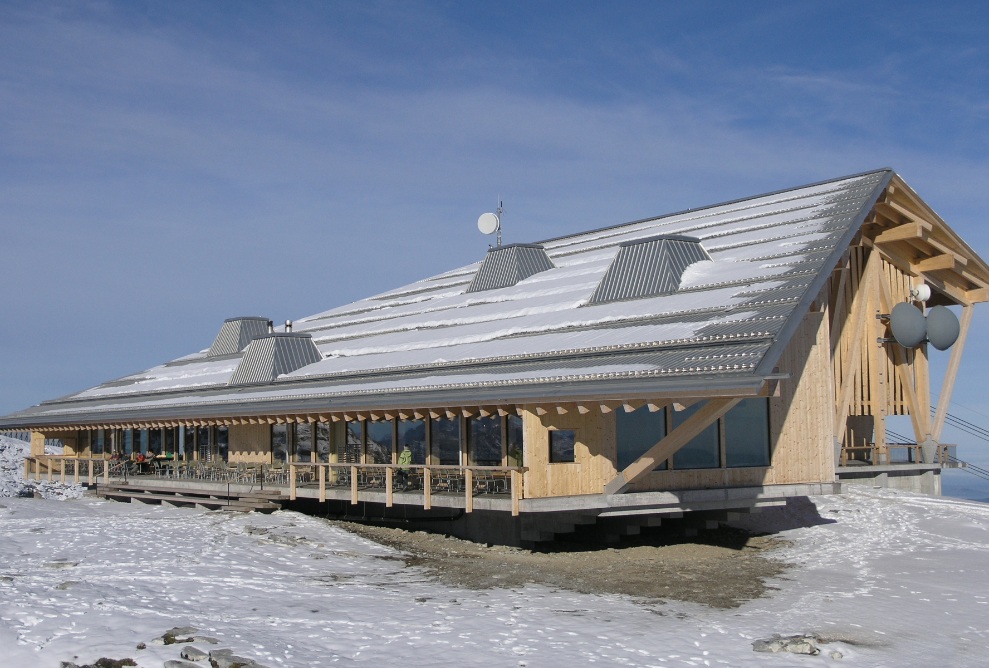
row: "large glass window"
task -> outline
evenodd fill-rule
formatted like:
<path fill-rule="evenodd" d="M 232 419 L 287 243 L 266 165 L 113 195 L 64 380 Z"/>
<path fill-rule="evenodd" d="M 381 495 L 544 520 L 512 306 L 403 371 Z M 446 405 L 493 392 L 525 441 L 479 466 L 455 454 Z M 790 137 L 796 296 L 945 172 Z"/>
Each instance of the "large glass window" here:
<path fill-rule="evenodd" d="M 308 463 L 313 460 L 313 433 L 312 425 L 307 423 L 294 424 L 295 432 L 295 439 L 294 443 L 295 461 Z"/>
<path fill-rule="evenodd" d="M 569 463 L 575 461 L 575 432 L 572 430 L 549 430 L 550 451 L 550 455 L 549 459 L 550 463 Z"/>
<path fill-rule="evenodd" d="M 616 412 L 617 466 L 619 471 L 623 470 L 666 436 L 666 408 L 652 413 L 647 407 L 643 406 L 630 413 L 620 410 Z M 658 468 L 666 468 L 666 462 L 659 462 Z"/>
<path fill-rule="evenodd" d="M 95 437 L 92 441 L 91 446 L 91 452 L 95 455 L 100 455 L 105 453 L 105 432 L 102 428 L 95 431 Z"/>
<path fill-rule="evenodd" d="M 430 425 L 431 433 L 431 444 L 433 457 L 440 465 L 451 466 L 460 465 L 461 445 L 460 422 L 459 418 L 450 418 L 443 417 L 431 419 Z"/>
<path fill-rule="evenodd" d="M 743 400 L 724 416 L 727 467 L 768 466 L 770 462 L 770 452 L 768 398 L 760 397 Z"/>
<path fill-rule="evenodd" d="M 398 439 L 398 447 L 399 451 L 403 450 L 405 446 L 409 446 L 413 456 L 412 463 L 414 464 L 421 465 L 426 463 L 426 447 L 425 424 L 423 420 L 400 420 L 397 425 Z"/>
<path fill-rule="evenodd" d="M 283 463 L 288 461 L 289 454 L 288 431 L 288 424 L 275 424 L 271 426 L 271 436 L 272 458 L 274 463 Z"/>
<path fill-rule="evenodd" d="M 216 428 L 216 455 L 220 461 L 228 461 L 229 449 L 229 428 L 221 425 Z"/>
<path fill-rule="evenodd" d="M 176 434 L 177 430 L 174 428 L 166 428 L 164 431 L 163 454 L 171 456 L 176 452 Z"/>
<path fill-rule="evenodd" d="M 487 417 L 469 418 L 468 423 L 468 432 L 469 436 L 468 443 L 470 460 L 474 466 L 500 466 L 502 462 L 502 445 L 501 418 L 491 416 Z"/>
<path fill-rule="evenodd" d="M 147 454 L 149 451 L 149 430 L 145 429 L 135 431 L 136 448 L 135 449 L 135 453 Z"/>
<path fill-rule="evenodd" d="M 367 432 L 366 447 L 366 463 L 387 464 L 392 463 L 392 455 L 394 442 L 393 427 L 393 421 L 371 421 L 366 423 Z"/>
<path fill-rule="evenodd" d="M 719 421 L 715 421 L 673 455 L 673 465 L 675 469 L 720 468 Z M 672 411 L 672 424 L 673 430 L 681 425 L 701 407 L 707 402 L 699 402 L 681 411 Z"/>
<path fill-rule="evenodd" d="M 507 445 L 508 465 L 520 467 L 524 465 L 523 421 L 521 417 L 515 414 L 507 416 Z"/>
<path fill-rule="evenodd" d="M 315 424 L 316 440 L 316 461 L 323 463 L 328 463 L 330 458 L 330 424 L 326 422 L 319 422 Z"/>
<path fill-rule="evenodd" d="M 360 463 L 364 440 L 363 436 L 364 428 L 364 423 L 360 421 L 346 421 L 346 433 L 343 442 L 339 443 L 337 455 L 339 463 Z"/>
<path fill-rule="evenodd" d="M 159 457 L 162 453 L 162 430 L 159 428 L 148 430 L 148 451 Z"/>
<path fill-rule="evenodd" d="M 196 442 L 199 461 L 213 461 L 212 452 L 210 446 L 210 427 L 196 427 Z"/>

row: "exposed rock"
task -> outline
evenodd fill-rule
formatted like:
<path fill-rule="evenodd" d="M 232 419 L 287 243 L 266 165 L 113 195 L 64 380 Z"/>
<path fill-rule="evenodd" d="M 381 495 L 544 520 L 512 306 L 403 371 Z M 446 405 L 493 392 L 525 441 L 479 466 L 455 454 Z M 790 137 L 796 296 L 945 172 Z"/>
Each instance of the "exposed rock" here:
<path fill-rule="evenodd" d="M 773 638 L 757 640 L 752 643 L 753 650 L 757 652 L 775 653 L 782 652 L 815 656 L 821 653 L 816 644 L 817 639 L 813 636 L 807 635 L 781 636 L 774 633 Z"/>
<path fill-rule="evenodd" d="M 834 650 L 829 653 L 830 658 L 834 660 L 838 660 L 843 658 L 843 654 L 840 651 Z"/>
<path fill-rule="evenodd" d="M 135 649 L 142 650 L 146 649 L 147 645 L 143 642 L 138 642 Z"/>
<path fill-rule="evenodd" d="M 78 581 L 73 581 L 69 580 L 71 581 L 66 581 L 59 584 L 54 588 L 57 590 L 64 590 L 68 589 L 73 586 L 81 583 Z"/>
<path fill-rule="evenodd" d="M 181 658 L 190 661 L 200 661 L 209 657 L 209 653 L 194 646 L 185 646 L 180 653 Z"/>
<path fill-rule="evenodd" d="M 226 649 L 215 650 L 210 652 L 209 657 L 210 663 L 213 668 L 267 668 L 252 659 L 238 656 L 233 654 L 232 650 Z"/>
<path fill-rule="evenodd" d="M 164 664 L 163 668 L 201 668 L 197 664 L 182 660 L 166 660 Z"/>
<path fill-rule="evenodd" d="M 219 644 L 219 640 L 217 638 L 209 636 L 195 635 L 193 637 L 195 642 L 205 643 L 214 645 Z"/>

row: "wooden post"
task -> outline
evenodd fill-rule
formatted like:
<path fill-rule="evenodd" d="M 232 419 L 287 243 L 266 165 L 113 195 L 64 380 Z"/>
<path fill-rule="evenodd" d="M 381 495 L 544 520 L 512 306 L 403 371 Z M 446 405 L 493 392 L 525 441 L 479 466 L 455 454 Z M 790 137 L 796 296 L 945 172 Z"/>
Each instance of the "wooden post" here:
<path fill-rule="evenodd" d="M 393 470 L 391 466 L 386 468 L 386 507 L 393 507 Z"/>
<path fill-rule="evenodd" d="M 472 469 L 467 468 L 464 470 L 465 482 L 465 510 L 468 514 L 473 511 L 473 474 Z"/>
<path fill-rule="evenodd" d="M 110 460 L 106 460 L 104 464 L 104 484 L 109 484 L 110 464 Z"/>
<path fill-rule="evenodd" d="M 841 383 L 838 389 L 833 426 L 835 441 L 844 442 L 846 421 L 856 379 L 861 368 L 860 350 L 863 339 L 868 336 L 867 331 L 872 331 L 872 328 L 864 329 L 869 305 L 869 296 L 876 273 L 874 266 L 879 260 L 878 252 L 873 251 L 869 256 L 863 272 L 863 280 L 859 285 L 852 303 L 851 323 L 847 325 L 852 333 L 851 345 L 843 362 L 843 372 L 841 376 Z"/>
<path fill-rule="evenodd" d="M 289 475 L 289 496 L 290 500 L 296 500 L 296 467 L 294 463 L 289 463 L 288 471 Z"/>
<path fill-rule="evenodd" d="M 93 478 L 94 476 L 93 471 L 94 465 L 96 460 L 92 458 L 89 458 L 88 463 L 88 469 L 87 482 L 91 487 L 94 481 Z"/>
<path fill-rule="evenodd" d="M 80 480 L 79 469 L 79 459 L 75 457 L 74 462 L 74 477 L 73 475 L 74 484 L 78 485 Z"/>
<path fill-rule="evenodd" d="M 30 470 L 31 458 L 25 458 L 24 463 L 24 479 L 25 481 L 30 479 Z"/>
<path fill-rule="evenodd" d="M 520 513 L 520 499 L 521 477 L 520 472 L 513 469 L 510 473 L 512 507 L 512 515 L 517 517 Z"/>
<path fill-rule="evenodd" d="M 65 459 L 61 459 L 59 463 L 60 463 L 60 482 L 64 484 L 66 479 L 65 464 Z"/>
<path fill-rule="evenodd" d="M 326 465 L 320 464 L 318 468 L 319 494 L 319 502 L 326 502 L 326 473 L 327 469 Z"/>
<path fill-rule="evenodd" d="M 53 478 L 53 471 L 52 460 L 49 456 L 47 467 L 47 479 L 50 483 Z M 61 461 L 63 460 L 58 460 Z"/>
<path fill-rule="evenodd" d="M 358 502 L 358 470 L 357 466 L 351 466 L 351 504 L 355 506 Z"/>
<path fill-rule="evenodd" d="M 933 424 L 931 430 L 932 440 L 940 441 L 947 414 L 948 407 L 954 387 L 956 377 L 960 367 L 961 358 L 965 343 L 970 327 L 974 310 L 973 306 L 967 305 L 963 308 L 959 336 L 952 349 L 948 367 L 945 374 Z"/>
<path fill-rule="evenodd" d="M 430 469 L 427 467 L 423 467 L 423 480 L 424 508 L 425 510 L 431 509 L 431 480 Z"/>

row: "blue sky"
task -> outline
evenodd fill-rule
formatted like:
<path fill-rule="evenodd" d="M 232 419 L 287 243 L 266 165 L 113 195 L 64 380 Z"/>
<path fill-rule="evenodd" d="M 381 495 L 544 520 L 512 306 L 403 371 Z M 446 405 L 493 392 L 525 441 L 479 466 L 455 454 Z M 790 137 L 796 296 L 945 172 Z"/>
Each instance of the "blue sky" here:
<path fill-rule="evenodd" d="M 353 2 L 138 2 L 0 3 L 0 301 L 5 323 L 0 330 L 0 415 L 209 346 L 224 317 L 258 314 L 280 321 L 298 318 L 482 258 L 488 242 L 473 226 L 478 214 L 505 200 L 505 241 L 531 241 L 887 166 L 895 168 L 983 257 L 989 257 L 989 149 L 989 11 L 983 3 L 859 2 Z M 955 398 L 975 412 L 958 414 L 989 426 L 989 406 L 979 381 L 989 374 L 988 307 L 979 308 Z M 963 445 L 962 456 L 989 464 L 989 443 L 946 435 Z"/>

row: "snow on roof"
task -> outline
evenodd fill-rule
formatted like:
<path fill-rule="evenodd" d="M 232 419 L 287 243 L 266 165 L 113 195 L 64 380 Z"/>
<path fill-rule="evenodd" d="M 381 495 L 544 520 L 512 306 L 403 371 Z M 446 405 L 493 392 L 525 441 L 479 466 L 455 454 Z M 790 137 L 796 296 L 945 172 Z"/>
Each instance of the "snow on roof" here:
<path fill-rule="evenodd" d="M 481 263 L 475 263 L 381 294 L 294 321 L 294 332 L 311 334 L 322 358 L 251 392 L 261 397 L 334 396 L 339 393 L 405 389 L 411 391 L 449 387 L 523 384 L 529 379 L 578 382 L 589 377 L 573 360 L 594 355 L 594 374 L 636 374 L 667 378 L 695 374 L 753 374 L 780 350 L 874 202 L 893 172 L 881 170 L 777 193 L 540 242 L 554 266 L 507 287 L 471 292 L 467 291 Z M 591 300 L 622 244 L 662 235 L 681 235 L 697 238 L 710 258 L 686 266 L 677 291 L 659 296 L 591 304 Z M 204 397 L 153 397 L 158 392 L 208 393 L 220 402 L 242 354 L 212 359 L 200 353 L 58 400 L 106 399 L 108 404 L 98 407 L 89 402 L 86 410 L 105 409 L 127 396 L 129 406 L 200 402 Z M 628 352 L 662 351 L 647 361 L 629 358 Z M 697 345 L 712 349 L 707 358 L 696 358 Z M 58 411 L 55 401 L 41 405 L 46 411 Z M 305 381 L 306 388 L 289 390 L 292 385 Z M 539 362 L 539 370 L 518 367 Z"/>

